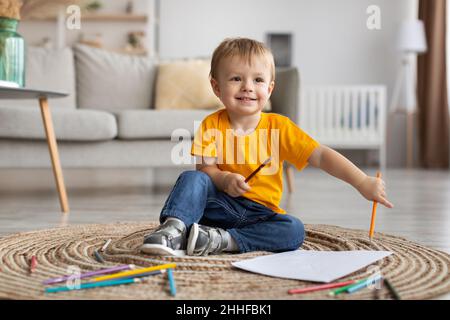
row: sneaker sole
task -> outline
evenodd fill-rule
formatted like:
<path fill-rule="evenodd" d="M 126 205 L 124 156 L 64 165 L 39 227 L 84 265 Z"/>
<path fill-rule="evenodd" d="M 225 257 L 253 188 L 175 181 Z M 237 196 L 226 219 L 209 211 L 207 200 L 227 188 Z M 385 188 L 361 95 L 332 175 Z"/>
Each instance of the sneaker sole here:
<path fill-rule="evenodd" d="M 197 240 L 199 232 L 199 228 L 198 224 L 194 223 L 191 228 L 191 230 L 189 234 L 187 246 L 187 255 L 193 255 L 194 250 L 195 248 L 195 244 Z"/>
<path fill-rule="evenodd" d="M 174 250 L 166 246 L 157 244 L 143 244 L 140 248 L 141 251 L 148 254 L 152 255 L 165 256 L 185 256 L 186 252 L 183 250 Z"/>

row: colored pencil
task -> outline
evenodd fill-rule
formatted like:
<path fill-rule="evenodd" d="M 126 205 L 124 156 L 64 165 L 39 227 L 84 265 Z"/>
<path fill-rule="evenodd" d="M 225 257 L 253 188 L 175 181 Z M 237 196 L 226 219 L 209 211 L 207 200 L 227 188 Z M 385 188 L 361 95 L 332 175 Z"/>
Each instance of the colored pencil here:
<path fill-rule="evenodd" d="M 139 279 L 134 278 L 132 279 L 124 279 L 108 281 L 98 282 L 94 282 L 82 284 L 81 283 L 79 287 L 70 288 L 66 286 L 47 288 L 45 290 L 46 293 L 53 293 L 67 291 L 86 289 L 101 287 L 114 286 L 134 283 L 142 281 L 143 280 Z"/>
<path fill-rule="evenodd" d="M 376 212 L 377 206 L 377 201 L 373 201 L 372 214 L 370 228 L 369 234 L 369 238 L 371 239 L 373 238 L 375 223 Z M 378 170 L 376 177 L 377 175 L 377 178 L 381 178 L 381 174 Z"/>
<path fill-rule="evenodd" d="M 92 271 L 80 274 L 79 277 L 81 279 L 96 276 L 127 270 L 133 269 L 136 267 L 132 264 L 128 264 L 130 265 L 122 265 L 110 268 L 103 269 L 95 271 Z M 53 278 L 43 281 L 43 284 L 48 285 L 63 282 L 68 280 L 74 277 L 74 275 L 67 275 L 61 277 Z"/>
<path fill-rule="evenodd" d="M 371 278 L 367 278 L 366 280 L 351 287 L 347 289 L 347 292 L 350 293 L 350 294 L 360 290 L 367 287 L 370 284 L 381 279 L 382 278 L 381 275 L 376 275 L 376 276 Z"/>
<path fill-rule="evenodd" d="M 97 261 L 101 263 L 105 263 L 105 261 L 98 251 L 96 250 L 94 250 L 94 255 Z"/>
<path fill-rule="evenodd" d="M 328 289 L 336 288 L 340 287 L 347 286 L 356 282 L 355 280 L 349 280 L 351 281 L 347 281 L 338 283 L 327 284 L 314 286 L 306 287 L 307 288 L 292 289 L 288 290 L 288 293 L 291 294 L 305 293 L 310 292 L 323 290 Z"/>
<path fill-rule="evenodd" d="M 395 288 L 388 279 L 383 279 L 383 282 L 386 286 L 396 301 L 397 300 L 401 300 L 401 298 L 399 294 L 398 293 Z"/>
<path fill-rule="evenodd" d="M 36 270 L 37 264 L 37 259 L 35 255 L 34 254 L 31 258 L 30 263 L 30 267 L 29 272 L 32 273 Z"/>
<path fill-rule="evenodd" d="M 129 271 L 122 272 L 110 275 L 98 277 L 93 279 L 95 282 L 114 279 L 121 278 L 125 277 L 123 276 L 134 275 L 144 273 L 151 271 L 166 269 L 171 268 L 175 268 L 176 264 L 172 263 L 170 264 L 165 264 L 146 268 Z"/>
<path fill-rule="evenodd" d="M 171 295 L 174 296 L 176 295 L 176 290 L 175 281 L 173 275 L 172 268 L 168 268 L 167 271 L 169 281 L 170 291 Z"/>
<path fill-rule="evenodd" d="M 144 273 L 135 275 L 124 276 L 123 278 L 119 278 L 115 280 L 124 279 L 139 278 L 162 274 L 166 272 L 166 270 L 162 269 L 164 270 L 158 270 Z"/>
<path fill-rule="evenodd" d="M 100 250 L 102 252 L 104 252 L 109 245 L 112 240 L 113 239 L 108 239 L 104 245 Z"/>
<path fill-rule="evenodd" d="M 330 292 L 329 295 L 330 295 L 334 296 L 342 293 L 347 291 L 347 289 L 348 289 L 355 285 L 362 283 L 368 279 L 369 278 L 365 278 L 365 279 L 360 280 L 356 282 L 353 284 L 348 285 L 335 290 Z"/>
<path fill-rule="evenodd" d="M 245 179 L 245 183 L 246 183 L 252 179 L 263 167 L 269 163 L 272 157 L 271 156 L 267 159 L 255 170 Z"/>

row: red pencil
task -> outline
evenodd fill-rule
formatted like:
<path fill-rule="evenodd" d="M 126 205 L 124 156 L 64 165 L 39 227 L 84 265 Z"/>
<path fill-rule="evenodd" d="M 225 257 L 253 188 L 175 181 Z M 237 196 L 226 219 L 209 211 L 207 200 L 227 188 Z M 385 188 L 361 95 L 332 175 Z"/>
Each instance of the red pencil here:
<path fill-rule="evenodd" d="M 35 255 L 33 255 L 31 259 L 30 268 L 30 273 L 33 273 L 35 271 L 37 264 L 37 260 Z"/>
<path fill-rule="evenodd" d="M 348 281 L 344 281 L 346 282 L 327 284 L 314 286 L 303 288 L 296 289 L 292 289 L 288 290 L 289 295 L 290 294 L 305 293 L 314 291 L 318 291 L 328 289 L 341 287 L 355 283 L 355 280 L 352 280 Z"/>

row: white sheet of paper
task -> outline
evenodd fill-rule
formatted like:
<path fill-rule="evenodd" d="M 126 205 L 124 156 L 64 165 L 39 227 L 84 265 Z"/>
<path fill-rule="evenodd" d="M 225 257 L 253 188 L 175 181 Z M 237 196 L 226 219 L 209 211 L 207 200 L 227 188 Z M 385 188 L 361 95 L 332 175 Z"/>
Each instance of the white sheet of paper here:
<path fill-rule="evenodd" d="M 366 251 L 362 250 L 348 251 L 325 251 L 303 250 L 296 250 L 281 253 L 268 255 L 231 263 L 234 266 L 248 271 L 276 277 L 327 283 L 340 278 L 369 265 L 392 254 L 392 252 L 386 251 Z"/>

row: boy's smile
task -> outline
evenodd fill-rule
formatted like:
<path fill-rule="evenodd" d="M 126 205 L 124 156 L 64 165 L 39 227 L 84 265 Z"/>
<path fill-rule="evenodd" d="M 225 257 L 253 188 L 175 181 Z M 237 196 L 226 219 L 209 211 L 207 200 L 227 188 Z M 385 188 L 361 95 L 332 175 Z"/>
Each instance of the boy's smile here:
<path fill-rule="evenodd" d="M 251 104 L 256 103 L 257 99 L 256 98 L 246 97 L 248 96 L 244 96 L 240 97 L 236 97 L 237 101 L 238 99 L 240 104 L 241 103 L 243 105 L 253 105 Z"/>
<path fill-rule="evenodd" d="M 252 57 L 250 65 L 248 60 L 241 57 L 236 56 L 223 59 L 220 63 L 220 70 L 218 74 L 218 79 L 211 79 L 211 84 L 215 93 L 220 99 L 225 106 L 231 120 L 243 120 L 246 122 L 252 118 L 259 120 L 259 116 L 261 111 L 267 102 L 274 87 L 274 83 L 271 78 L 271 71 L 269 62 L 263 57 Z M 245 120 L 242 118 L 249 118 Z"/>

